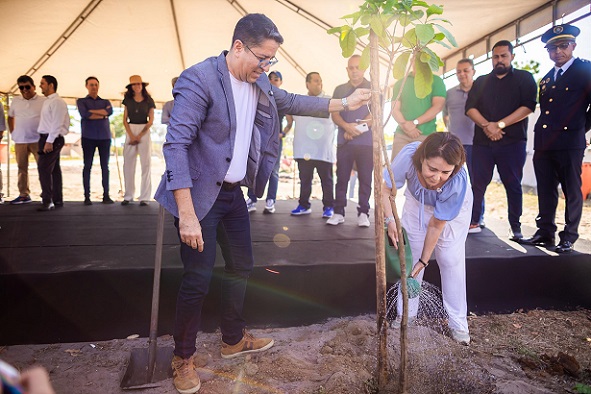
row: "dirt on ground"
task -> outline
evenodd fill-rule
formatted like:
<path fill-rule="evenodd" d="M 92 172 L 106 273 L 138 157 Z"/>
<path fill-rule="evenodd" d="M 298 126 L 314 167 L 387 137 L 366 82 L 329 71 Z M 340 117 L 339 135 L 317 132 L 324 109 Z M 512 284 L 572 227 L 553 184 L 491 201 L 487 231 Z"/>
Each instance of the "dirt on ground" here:
<path fill-rule="evenodd" d="M 409 327 L 408 335 L 409 343 L 407 385 L 409 393 L 496 393 L 519 394 L 564 393 L 591 393 L 591 311 L 582 309 L 573 311 L 532 310 L 500 315 L 469 316 L 471 344 L 466 346 L 453 342 L 441 323 L 420 322 Z M 255 393 L 318 394 L 377 393 L 376 371 L 378 342 L 375 315 L 332 319 L 312 326 L 253 330 L 254 335 L 274 337 L 275 344 L 269 351 L 228 360 L 220 358 L 220 333 L 198 334 L 197 357 L 202 385 L 201 394 Z M 147 347 L 147 339 L 139 338 L 95 342 L 36 345 L 0 346 L 0 358 L 12 364 L 21 370 L 33 365 L 41 365 L 48 369 L 56 392 L 67 394 L 123 393 L 119 386 L 126 369 L 131 349 Z M 389 328 L 388 333 L 388 368 L 390 381 L 384 393 L 398 393 L 400 377 L 400 329 Z M 82 201 L 81 163 L 64 161 L 63 165 L 65 201 Z M 487 192 L 487 215 L 501 219 L 507 216 L 503 186 L 492 182 Z M 523 223 L 533 226 L 537 210 L 537 197 L 532 194 L 525 194 Z M 283 174 L 278 199 L 292 198 L 299 190 L 288 174 Z M 158 387 L 139 389 L 138 393 L 155 394 L 176 393 L 171 378 L 158 383 Z M 100 169 L 95 164 L 92 174 L 93 199 L 101 199 Z M 119 182 L 116 165 L 111 162 L 111 196 L 118 199 Z M 581 238 L 591 240 L 591 221 L 581 222 Z M 173 347 L 171 336 L 162 336 L 158 341 L 160 347 Z M 157 159 L 153 172 L 154 188 L 163 166 Z M 34 166 L 32 172 L 32 196 L 39 194 Z M 560 201 L 557 218 L 559 227 L 564 210 L 564 200 Z M 591 217 L 591 205 L 586 200 L 583 217 Z M 321 196 L 319 185 L 315 183 L 313 191 L 317 198 Z M 16 184 L 10 188 L 14 197 Z"/>
<path fill-rule="evenodd" d="M 438 329 L 427 323 L 411 325 L 408 332 L 409 342 L 407 384 L 409 393 L 504 393 L 509 394 L 588 393 L 591 388 L 591 310 L 581 310 L 566 312 L 535 310 L 502 315 L 470 316 L 469 323 L 472 342 L 467 346 L 456 343 Z M 227 360 L 220 357 L 220 333 L 199 334 L 197 344 L 197 360 L 202 386 L 199 394 L 257 393 L 314 394 L 331 393 L 344 394 L 377 393 L 377 333 L 375 315 L 328 320 L 324 323 L 302 327 L 252 330 L 256 336 L 274 337 L 275 345 L 268 351 Z M 37 364 L 45 366 L 49 371 L 56 392 L 67 394 L 123 393 L 119 385 L 125 371 L 131 348 L 147 347 L 146 339 L 124 339 L 89 343 L 9 346 L 0 348 L 0 357 L 21 369 Z M 388 328 L 388 359 L 389 383 L 385 393 L 398 393 L 400 356 L 399 329 Z M 176 393 L 171 378 L 158 383 L 158 387 L 135 390 L 144 394 Z M 172 347 L 172 338 L 164 336 L 157 341 L 160 347 Z"/>

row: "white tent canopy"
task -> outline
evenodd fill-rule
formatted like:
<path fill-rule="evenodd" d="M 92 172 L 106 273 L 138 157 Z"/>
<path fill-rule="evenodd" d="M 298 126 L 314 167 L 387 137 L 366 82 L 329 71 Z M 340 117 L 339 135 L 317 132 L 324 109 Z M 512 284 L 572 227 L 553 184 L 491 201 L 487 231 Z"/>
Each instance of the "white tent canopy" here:
<path fill-rule="evenodd" d="M 87 95 L 83 80 L 92 74 L 101 80 L 100 95 L 118 105 L 130 75 L 138 74 L 150 84 L 148 89 L 157 102 L 171 100 L 170 80 L 185 68 L 230 47 L 234 24 L 246 13 L 263 12 L 276 23 L 285 40 L 277 57 L 281 60 L 274 68 L 282 72 L 286 90 L 305 93 L 304 74 L 311 71 L 318 71 L 323 78 L 325 91 L 330 94 L 337 85 L 347 80 L 345 69 L 346 60 L 342 58 L 337 36 L 326 34 L 326 28 L 343 24 L 342 16 L 357 10 L 362 0 L 65 0 L 0 0 L 0 35 L 4 38 L 0 50 L 0 94 L 16 94 L 15 83 L 19 75 L 30 74 L 37 84 L 43 74 L 52 74 L 59 80 L 58 93 L 64 97 L 75 98 Z M 463 0 L 440 0 L 444 7 L 443 17 L 453 23 L 449 28 L 459 44 L 458 48 L 449 49 L 439 46 L 435 49 L 442 58 L 470 55 L 479 56 L 487 52 L 486 44 L 477 44 L 482 38 L 512 40 L 552 21 L 556 16 L 584 6 L 589 1 L 577 0 L 530 0 L 526 1 L 504 0 L 477 0 L 470 2 Z M 521 18 L 529 15 L 527 20 L 514 24 Z"/>

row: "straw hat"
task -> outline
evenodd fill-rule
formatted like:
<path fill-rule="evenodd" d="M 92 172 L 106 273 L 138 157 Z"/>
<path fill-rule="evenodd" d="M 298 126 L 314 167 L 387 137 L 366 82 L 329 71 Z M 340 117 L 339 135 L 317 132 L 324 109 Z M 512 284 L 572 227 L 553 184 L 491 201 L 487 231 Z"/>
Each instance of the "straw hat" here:
<path fill-rule="evenodd" d="M 133 75 L 129 77 L 130 83 L 125 87 L 128 88 L 132 85 L 136 83 L 142 83 L 144 87 L 150 84 L 146 82 L 143 82 L 141 76 L 137 75 Z"/>

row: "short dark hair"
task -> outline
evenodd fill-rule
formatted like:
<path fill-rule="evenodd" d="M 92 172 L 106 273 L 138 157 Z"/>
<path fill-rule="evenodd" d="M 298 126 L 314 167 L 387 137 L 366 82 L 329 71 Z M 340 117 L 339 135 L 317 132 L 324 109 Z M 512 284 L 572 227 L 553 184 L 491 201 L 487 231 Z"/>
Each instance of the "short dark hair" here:
<path fill-rule="evenodd" d="M 513 54 L 513 52 L 514 48 L 512 43 L 510 41 L 506 40 L 501 40 L 494 44 L 493 48 L 491 49 L 493 50 L 497 47 L 506 46 L 508 47 L 511 54 Z"/>
<path fill-rule="evenodd" d="M 50 75 L 45 75 L 41 77 L 43 78 L 41 79 L 45 79 L 45 80 L 48 84 L 49 85 L 53 84 L 54 88 L 54 92 L 55 90 L 57 93 L 58 83 L 57 79 L 54 76 Z"/>
<path fill-rule="evenodd" d="M 317 72 L 311 72 L 306 75 L 306 83 L 310 82 L 312 78 L 313 75 L 319 75 L 319 73 Z"/>
<path fill-rule="evenodd" d="M 239 40 L 247 46 L 258 46 L 264 41 L 270 39 L 275 40 L 279 45 L 283 44 L 283 38 L 279 32 L 276 25 L 269 18 L 262 14 L 247 14 L 238 21 L 235 27 L 232 39 L 232 46 L 236 40 Z"/>
<path fill-rule="evenodd" d="M 34 82 L 32 78 L 30 76 L 26 75 L 22 75 L 17 79 L 17 83 L 29 83 L 34 86 Z"/>
<path fill-rule="evenodd" d="M 91 80 L 95 80 L 99 83 L 100 83 L 97 77 L 93 76 L 88 76 L 90 77 L 86 78 L 85 83 L 85 85 L 87 85 L 90 79 Z"/>
<path fill-rule="evenodd" d="M 414 166 L 417 171 L 421 171 L 423 161 L 430 158 L 437 157 L 442 157 L 449 165 L 454 165 L 453 176 L 459 171 L 466 161 L 466 155 L 462 143 L 458 137 L 448 132 L 436 132 L 431 134 L 421 143 L 412 157 L 412 161 Z"/>
<path fill-rule="evenodd" d="M 458 64 L 463 63 L 469 63 L 472 67 L 473 69 L 474 67 L 474 63 L 472 59 L 468 58 L 464 58 L 460 60 L 456 63 Z"/>

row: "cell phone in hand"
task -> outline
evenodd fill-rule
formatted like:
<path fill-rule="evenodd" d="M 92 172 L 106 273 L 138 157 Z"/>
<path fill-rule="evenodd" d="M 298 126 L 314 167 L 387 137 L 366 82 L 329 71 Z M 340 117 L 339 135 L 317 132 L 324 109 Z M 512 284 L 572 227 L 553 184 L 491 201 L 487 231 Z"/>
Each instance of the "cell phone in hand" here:
<path fill-rule="evenodd" d="M 367 124 L 368 123 L 361 123 L 355 126 L 356 130 L 362 133 L 366 132 L 370 129 L 369 128 Z"/>
<path fill-rule="evenodd" d="M 18 371 L 13 367 L 0 359 L 0 383 L 2 387 L 3 394 L 24 394 L 24 389 L 19 385 L 20 379 L 20 375 Z"/>

